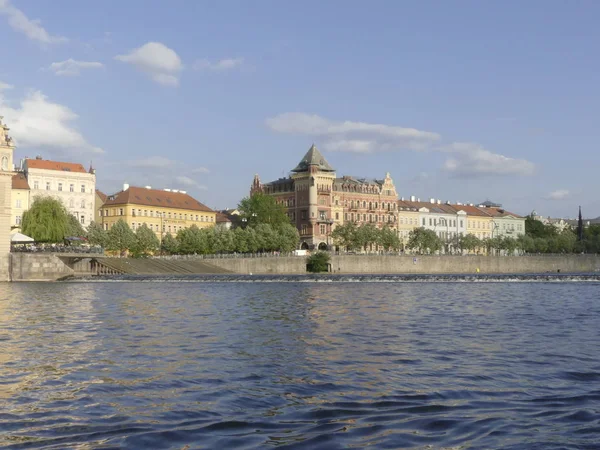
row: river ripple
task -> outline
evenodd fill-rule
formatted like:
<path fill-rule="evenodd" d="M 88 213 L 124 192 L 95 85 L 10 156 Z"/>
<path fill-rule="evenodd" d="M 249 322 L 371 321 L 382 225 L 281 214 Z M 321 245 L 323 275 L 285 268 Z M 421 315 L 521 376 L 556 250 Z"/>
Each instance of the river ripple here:
<path fill-rule="evenodd" d="M 600 285 L 596 283 L 368 283 L 279 283 L 169 282 L 8 284 L 0 285 L 0 446 L 11 448 L 178 448 L 300 448 L 323 449 L 354 448 L 600 448 Z"/>

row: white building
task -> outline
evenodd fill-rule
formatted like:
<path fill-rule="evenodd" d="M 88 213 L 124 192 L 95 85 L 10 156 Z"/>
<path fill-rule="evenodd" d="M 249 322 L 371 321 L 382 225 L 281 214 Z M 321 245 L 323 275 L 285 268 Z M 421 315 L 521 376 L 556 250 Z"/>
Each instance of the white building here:
<path fill-rule="evenodd" d="M 9 128 L 1 122 L 4 117 L 0 116 L 0 281 L 8 281 L 9 277 L 10 226 L 11 224 L 11 199 L 13 168 L 13 159 L 14 145 L 12 139 L 8 134 Z"/>
<path fill-rule="evenodd" d="M 94 219 L 94 212 L 96 185 L 95 170 L 91 168 L 88 172 L 81 164 L 51 161 L 38 157 L 34 159 L 25 159 L 22 163 L 22 168 L 26 176 L 30 189 L 30 196 L 32 201 L 38 196 L 51 196 L 61 200 L 69 213 L 75 216 L 84 227 L 89 225 Z"/>

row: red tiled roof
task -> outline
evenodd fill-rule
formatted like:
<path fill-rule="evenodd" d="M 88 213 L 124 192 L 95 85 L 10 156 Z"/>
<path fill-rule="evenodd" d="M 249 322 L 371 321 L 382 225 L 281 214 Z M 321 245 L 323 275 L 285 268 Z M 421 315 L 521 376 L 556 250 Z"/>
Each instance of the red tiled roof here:
<path fill-rule="evenodd" d="M 107 195 L 100 191 L 101 190 L 96 189 L 96 194 L 99 196 L 103 203 L 105 203 L 107 199 Z"/>
<path fill-rule="evenodd" d="M 489 208 L 484 208 L 475 206 L 467 205 L 452 205 L 455 209 L 460 210 L 462 210 L 466 212 L 468 216 L 474 216 L 491 217 L 491 214 L 486 210 Z"/>
<path fill-rule="evenodd" d="M 214 212 L 213 210 L 195 199 L 186 193 L 168 191 L 131 186 L 126 190 L 108 196 L 104 206 L 132 204 L 148 206 L 174 208 L 210 212 Z"/>
<path fill-rule="evenodd" d="M 26 189 L 26 190 L 30 189 L 27 179 L 23 173 L 18 173 L 12 176 L 12 189 Z"/>
<path fill-rule="evenodd" d="M 508 211 L 502 208 L 490 207 L 484 208 L 486 212 L 488 212 L 491 216 L 496 217 L 501 217 L 512 216 L 516 218 L 523 218 L 523 217 L 517 214 Z"/>
<path fill-rule="evenodd" d="M 230 223 L 232 222 L 230 218 L 226 215 L 222 213 L 218 212 L 217 211 L 216 218 L 216 223 Z"/>
<path fill-rule="evenodd" d="M 87 173 L 83 165 L 76 163 L 61 162 L 39 159 L 27 159 L 25 162 L 28 169 L 40 169 L 62 171 L 70 172 Z"/>

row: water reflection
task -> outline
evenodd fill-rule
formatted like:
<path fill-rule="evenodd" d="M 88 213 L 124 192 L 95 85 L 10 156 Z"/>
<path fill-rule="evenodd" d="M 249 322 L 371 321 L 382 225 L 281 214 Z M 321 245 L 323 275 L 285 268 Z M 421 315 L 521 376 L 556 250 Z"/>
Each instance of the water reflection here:
<path fill-rule="evenodd" d="M 597 325 L 600 314 L 595 285 L 540 284 L 376 283 L 145 283 L 18 284 L 0 286 L 0 398 L 7 408 L 0 412 L 0 444 L 74 448 L 79 445 L 131 448 L 218 448 L 286 446 L 302 448 L 395 447 L 508 447 L 519 444 L 544 447 L 592 444 L 598 420 L 593 411 L 600 404 Z"/>

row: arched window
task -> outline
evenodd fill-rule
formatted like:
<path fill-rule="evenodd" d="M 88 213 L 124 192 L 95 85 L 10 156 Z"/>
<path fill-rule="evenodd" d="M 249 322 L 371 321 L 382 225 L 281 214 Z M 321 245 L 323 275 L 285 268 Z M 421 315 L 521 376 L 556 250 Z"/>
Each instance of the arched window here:
<path fill-rule="evenodd" d="M 72 197 L 69 201 L 69 206 L 70 208 L 74 208 L 75 203 L 73 198 Z"/>
<path fill-rule="evenodd" d="M 81 208 L 85 209 L 85 200 L 81 200 Z"/>
<path fill-rule="evenodd" d="M 8 158 L 7 156 L 3 156 L 1 162 L 1 169 L 4 171 L 8 171 Z"/>

